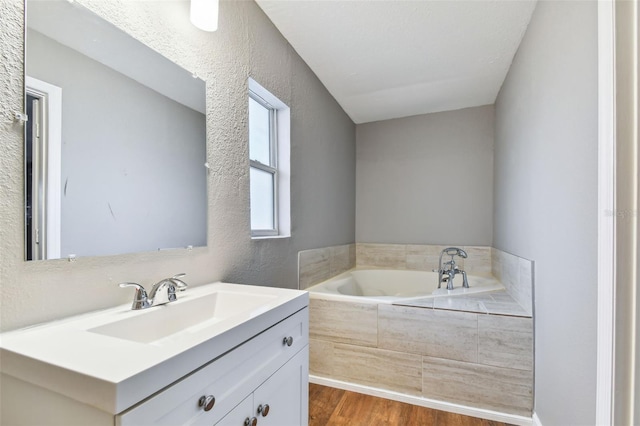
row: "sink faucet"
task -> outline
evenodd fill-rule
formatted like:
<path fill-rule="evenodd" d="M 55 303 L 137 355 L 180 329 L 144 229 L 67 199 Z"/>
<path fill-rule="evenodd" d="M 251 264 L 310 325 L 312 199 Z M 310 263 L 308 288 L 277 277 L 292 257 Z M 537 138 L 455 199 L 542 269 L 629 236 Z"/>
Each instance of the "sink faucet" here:
<path fill-rule="evenodd" d="M 123 288 L 128 287 L 135 287 L 135 292 L 131 310 L 139 310 L 168 303 L 177 300 L 176 291 L 184 291 L 188 286 L 181 278 L 187 274 L 181 273 L 169 278 L 165 278 L 154 284 L 148 295 L 143 286 L 139 284 L 130 282 L 119 283 L 119 286 Z"/>
<path fill-rule="evenodd" d="M 441 251 L 439 259 L 439 265 L 437 270 L 433 270 L 438 273 L 438 288 L 441 288 L 441 284 L 446 281 L 447 285 L 447 290 L 454 290 L 453 282 L 455 275 L 460 274 L 463 276 L 463 288 L 469 288 L 466 272 L 457 266 L 454 257 L 457 256 L 464 259 L 468 257 L 466 252 L 460 248 L 450 247 Z M 449 261 L 442 263 L 442 256 L 445 254 L 451 257 Z"/>

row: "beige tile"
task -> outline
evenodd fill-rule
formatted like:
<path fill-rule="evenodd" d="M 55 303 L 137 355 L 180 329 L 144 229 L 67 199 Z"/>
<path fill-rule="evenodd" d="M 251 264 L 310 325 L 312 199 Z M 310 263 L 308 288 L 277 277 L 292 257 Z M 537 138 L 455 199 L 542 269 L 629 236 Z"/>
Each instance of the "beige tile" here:
<path fill-rule="evenodd" d="M 531 371 L 533 367 L 533 324 L 531 318 L 525 318 L 490 315 L 478 316 L 478 362 L 486 365 Z"/>
<path fill-rule="evenodd" d="M 439 257 L 440 253 L 444 246 L 434 245 L 406 245 L 406 257 L 407 269 L 427 271 L 431 271 L 438 268 Z"/>
<path fill-rule="evenodd" d="M 378 305 L 378 347 L 410 353 L 475 362 L 477 361 L 477 314 L 462 312 L 449 311 L 390 305 Z"/>
<path fill-rule="evenodd" d="M 429 309 L 433 308 L 434 302 L 434 298 L 428 297 L 429 298 L 403 300 L 393 303 L 393 305 L 400 306 L 406 306 L 424 308 L 429 308 Z"/>
<path fill-rule="evenodd" d="M 518 305 L 517 304 L 517 303 L 513 297 L 509 295 L 509 293 L 505 290 L 496 290 L 498 291 L 493 291 L 485 293 L 485 295 L 490 297 L 493 301 L 501 303 L 509 303 Z"/>
<path fill-rule="evenodd" d="M 407 394 L 420 396 L 422 389 L 422 356 L 374 348 L 368 348 L 343 344 L 336 344 L 334 348 L 334 369 L 331 378 L 390 390 Z"/>
<path fill-rule="evenodd" d="M 365 266 L 384 267 L 396 269 L 406 269 L 406 246 L 395 244 L 380 244 L 356 243 L 356 262 L 358 266 Z"/>
<path fill-rule="evenodd" d="M 513 255 L 503 252 L 501 260 L 502 264 L 501 281 L 504 285 L 507 290 L 510 294 L 518 287 L 519 269 L 519 258 Z"/>
<path fill-rule="evenodd" d="M 406 246 L 406 254 L 409 255 L 432 256 L 438 257 L 440 253 L 447 246 L 437 245 L 424 245 L 410 244 Z"/>
<path fill-rule="evenodd" d="M 523 258 L 519 258 L 519 282 L 524 286 L 532 286 L 532 261 Z"/>
<path fill-rule="evenodd" d="M 482 246 L 467 246 L 463 247 L 468 256 L 464 261 L 464 269 L 469 275 L 492 276 L 491 248 Z"/>
<path fill-rule="evenodd" d="M 432 271 L 438 267 L 438 256 L 432 256 L 410 255 L 407 254 L 406 259 L 406 268 L 411 270 L 426 271 Z"/>
<path fill-rule="evenodd" d="M 337 275 L 350 269 L 354 266 L 351 262 L 350 251 L 351 253 L 351 245 L 342 245 L 340 246 L 334 246 L 329 248 L 330 254 L 330 275 L 333 276 Z"/>
<path fill-rule="evenodd" d="M 491 248 L 491 265 L 492 275 L 501 281 L 502 273 L 502 252 L 494 248 Z"/>
<path fill-rule="evenodd" d="M 327 377 L 332 374 L 334 362 L 334 344 L 331 342 L 314 339 L 309 339 L 309 373 Z"/>
<path fill-rule="evenodd" d="M 311 298 L 309 306 L 310 322 L 310 338 L 330 341 L 368 346 L 377 346 L 377 305 L 325 300 L 321 299 Z"/>
<path fill-rule="evenodd" d="M 526 311 L 530 314 L 532 313 L 532 304 L 533 296 L 532 298 L 533 284 L 533 262 L 523 258 L 519 258 L 519 271 L 518 296 L 517 300 Z"/>
<path fill-rule="evenodd" d="M 428 357 L 423 357 L 423 397 L 508 413 L 531 417 L 533 397 L 532 372 L 528 371 L 503 368 Z"/>
<path fill-rule="evenodd" d="M 488 301 L 483 303 L 485 308 L 488 314 L 492 315 L 511 316 L 527 318 L 532 316 L 524 310 L 518 303 L 514 301 L 510 302 L 504 302 Z"/>
<path fill-rule="evenodd" d="M 533 262 L 528 260 L 496 249 L 492 249 L 492 271 L 495 277 L 501 281 L 507 291 L 512 297 L 524 310 L 528 316 L 532 316 L 533 272 Z"/>
<path fill-rule="evenodd" d="M 467 297 L 455 296 L 453 297 L 439 297 L 434 299 L 433 306 L 434 309 L 447 310 L 465 312 L 479 313 L 484 314 L 488 313 L 483 301 L 472 297 Z"/>
<path fill-rule="evenodd" d="M 350 244 L 349 247 L 349 269 L 354 268 L 356 265 L 356 244 Z"/>
<path fill-rule="evenodd" d="M 299 289 L 305 289 L 315 284 L 323 281 L 331 277 L 330 268 L 330 248 L 322 248 L 320 249 L 315 249 L 302 251 L 298 253 L 299 275 Z"/>
<path fill-rule="evenodd" d="M 482 293 L 478 293 L 448 297 L 444 297 L 417 299 L 412 299 L 395 302 L 394 305 L 408 306 L 446 310 L 510 316 L 527 317 L 531 317 L 517 301 L 504 290 Z"/>
<path fill-rule="evenodd" d="M 498 315 L 502 315 L 524 317 L 531 317 L 513 297 L 506 292 L 506 290 L 502 290 L 498 291 L 493 291 L 484 294 L 488 297 L 488 300 L 483 300 L 484 306 L 486 307 L 489 314 Z"/>

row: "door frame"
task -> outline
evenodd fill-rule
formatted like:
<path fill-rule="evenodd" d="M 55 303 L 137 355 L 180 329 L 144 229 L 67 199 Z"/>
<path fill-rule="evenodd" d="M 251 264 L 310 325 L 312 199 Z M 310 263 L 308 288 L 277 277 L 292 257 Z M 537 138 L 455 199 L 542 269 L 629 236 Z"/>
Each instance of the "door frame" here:
<path fill-rule="evenodd" d="M 62 88 L 32 77 L 25 76 L 25 92 L 45 100 L 45 133 L 47 148 L 47 163 L 46 172 L 47 176 L 46 193 L 46 259 L 53 259 L 60 258 L 61 246 L 61 204 L 62 194 L 61 187 L 62 111 Z"/>

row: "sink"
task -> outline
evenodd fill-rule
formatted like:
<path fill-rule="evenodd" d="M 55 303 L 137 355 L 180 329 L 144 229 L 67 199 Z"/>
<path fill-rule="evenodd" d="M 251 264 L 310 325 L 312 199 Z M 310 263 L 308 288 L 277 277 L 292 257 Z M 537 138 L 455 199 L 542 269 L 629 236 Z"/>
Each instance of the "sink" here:
<path fill-rule="evenodd" d="M 181 333 L 192 333 L 206 328 L 224 320 L 261 312 L 260 308 L 275 300 L 276 295 L 253 294 L 248 292 L 219 290 L 205 295 L 193 298 L 186 296 L 178 301 L 155 307 L 133 312 L 133 316 L 118 320 L 94 328 L 86 329 L 90 332 L 136 342 L 143 343 L 151 343 Z"/>
<path fill-rule="evenodd" d="M 131 303 L 0 334 L 0 372 L 92 406 L 106 413 L 115 414 L 120 413 L 224 354 L 308 306 L 308 292 L 281 288 L 217 282 L 189 288 L 186 292 L 178 292 L 178 300 L 164 305 L 140 310 L 131 310 Z"/>

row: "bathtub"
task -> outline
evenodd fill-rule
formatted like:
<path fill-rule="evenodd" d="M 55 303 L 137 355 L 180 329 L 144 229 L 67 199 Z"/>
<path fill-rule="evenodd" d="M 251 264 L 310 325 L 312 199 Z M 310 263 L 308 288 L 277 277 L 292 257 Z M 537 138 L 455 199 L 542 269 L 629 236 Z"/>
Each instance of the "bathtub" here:
<path fill-rule="evenodd" d="M 531 318 L 489 313 L 483 302 L 492 301 L 499 305 L 508 297 L 501 283 L 490 277 L 468 275 L 469 289 L 462 288 L 462 277 L 455 276 L 454 290 L 438 289 L 438 273 L 404 270 L 362 269 L 348 271 L 309 288 L 309 373 L 311 382 L 448 411 L 454 408 L 481 417 L 489 413 L 524 416 L 517 419 L 530 418 L 533 386 L 533 323 Z M 527 363 L 512 369 L 516 352 Z M 507 423 L 527 424 L 514 421 L 509 417 L 495 417 Z M 461 383 L 473 390 L 469 393 L 460 392 Z"/>
<path fill-rule="evenodd" d="M 392 303 L 416 299 L 467 294 L 499 290 L 503 290 L 504 286 L 494 278 L 470 275 L 468 277 L 469 288 L 462 288 L 462 276 L 456 276 L 453 290 L 447 290 L 445 282 L 438 290 L 438 273 L 434 272 L 403 270 L 366 269 L 353 269 L 311 287 L 307 288 L 311 296 L 324 299 L 335 300 L 378 303 Z"/>

